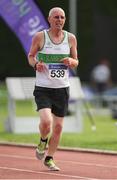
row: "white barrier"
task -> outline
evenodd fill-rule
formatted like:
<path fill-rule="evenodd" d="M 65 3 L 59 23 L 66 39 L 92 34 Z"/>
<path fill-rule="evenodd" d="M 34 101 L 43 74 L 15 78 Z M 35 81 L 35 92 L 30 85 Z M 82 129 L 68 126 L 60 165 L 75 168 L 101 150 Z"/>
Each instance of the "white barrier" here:
<path fill-rule="evenodd" d="M 38 132 L 39 117 L 17 117 L 16 114 L 15 110 L 16 106 L 15 102 L 16 100 L 20 100 L 33 99 L 33 92 L 35 84 L 35 78 L 31 77 L 14 77 L 12 78 L 10 77 L 6 79 L 6 83 L 8 91 L 8 118 L 6 124 L 6 130 L 11 132 L 18 133 L 33 133 Z M 82 121 L 81 100 L 85 97 L 84 96 L 81 86 L 80 79 L 77 77 L 70 77 L 70 101 L 75 103 L 71 103 L 75 113 L 73 114 L 75 115 L 67 116 L 65 117 L 64 122 L 63 132 L 81 132 L 83 127 L 82 122 Z"/>

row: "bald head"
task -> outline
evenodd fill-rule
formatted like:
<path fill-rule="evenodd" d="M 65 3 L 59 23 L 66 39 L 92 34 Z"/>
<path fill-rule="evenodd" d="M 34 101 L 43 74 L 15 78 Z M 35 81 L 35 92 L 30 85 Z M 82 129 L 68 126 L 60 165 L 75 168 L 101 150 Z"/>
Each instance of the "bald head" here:
<path fill-rule="evenodd" d="M 49 14 L 49 18 L 51 16 L 56 12 L 62 12 L 64 15 L 65 17 L 65 13 L 63 9 L 59 7 L 55 7 L 51 9 L 50 8 Z"/>

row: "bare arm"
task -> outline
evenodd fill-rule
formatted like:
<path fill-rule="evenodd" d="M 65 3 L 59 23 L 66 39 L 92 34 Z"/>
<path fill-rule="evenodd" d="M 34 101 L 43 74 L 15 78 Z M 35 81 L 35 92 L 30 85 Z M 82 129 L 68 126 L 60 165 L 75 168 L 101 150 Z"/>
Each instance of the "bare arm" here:
<path fill-rule="evenodd" d="M 36 68 L 36 70 L 41 71 L 43 70 L 44 63 L 40 61 L 41 62 L 37 62 L 36 55 L 39 49 L 41 49 L 43 45 L 44 41 L 44 36 L 43 32 L 39 32 L 33 37 L 31 47 L 28 55 L 28 59 L 29 63 L 31 66 Z"/>
<path fill-rule="evenodd" d="M 35 57 L 37 52 L 39 48 L 39 43 L 38 42 L 39 38 L 39 34 L 37 34 L 33 37 L 31 46 L 28 56 L 29 65 L 30 64 L 33 68 L 34 66 L 35 65 L 37 61 L 36 62 L 36 57 Z"/>
<path fill-rule="evenodd" d="M 73 34 L 69 33 L 69 37 L 70 49 L 70 57 L 67 57 L 62 60 L 64 64 L 70 67 L 70 68 L 74 68 L 78 66 L 79 62 L 78 59 L 77 55 L 78 57 L 77 50 L 77 42 L 76 38 Z"/>

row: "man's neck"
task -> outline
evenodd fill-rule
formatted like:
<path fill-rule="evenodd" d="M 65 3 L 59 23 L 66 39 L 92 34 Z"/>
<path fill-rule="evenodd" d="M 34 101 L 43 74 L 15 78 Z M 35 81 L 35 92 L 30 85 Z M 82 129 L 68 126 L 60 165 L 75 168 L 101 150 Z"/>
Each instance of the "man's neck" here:
<path fill-rule="evenodd" d="M 49 29 L 49 32 L 48 32 L 51 39 L 54 43 L 58 43 L 62 42 L 62 41 L 64 37 L 64 31 L 62 30 L 55 30 Z"/>
<path fill-rule="evenodd" d="M 54 29 L 50 28 L 49 30 L 49 34 L 54 37 L 59 37 L 63 35 L 64 33 L 62 29 Z"/>

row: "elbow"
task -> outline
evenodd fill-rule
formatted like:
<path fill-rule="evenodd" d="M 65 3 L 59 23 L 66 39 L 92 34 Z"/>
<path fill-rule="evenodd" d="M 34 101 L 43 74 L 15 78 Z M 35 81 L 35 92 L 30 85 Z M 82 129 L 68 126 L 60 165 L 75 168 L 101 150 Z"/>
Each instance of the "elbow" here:
<path fill-rule="evenodd" d="M 34 58 L 33 55 L 32 56 L 29 52 L 28 57 L 28 62 L 31 67 L 32 65 L 34 60 L 32 59 Z"/>
<path fill-rule="evenodd" d="M 28 63 L 31 67 L 31 61 L 29 57 L 28 59 Z"/>
<path fill-rule="evenodd" d="M 28 54 L 28 57 L 27 55 L 29 66 L 30 64 L 30 56 L 32 55 Z"/>

